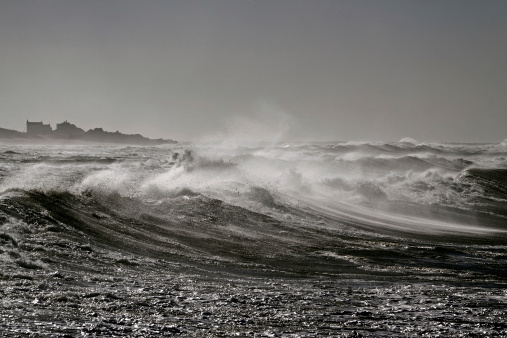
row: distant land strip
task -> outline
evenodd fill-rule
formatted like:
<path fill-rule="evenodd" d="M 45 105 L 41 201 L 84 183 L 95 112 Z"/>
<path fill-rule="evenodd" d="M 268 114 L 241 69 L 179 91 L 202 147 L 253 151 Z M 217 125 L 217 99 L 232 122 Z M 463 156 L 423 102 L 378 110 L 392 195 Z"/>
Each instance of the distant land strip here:
<path fill-rule="evenodd" d="M 85 131 L 71 123 L 65 121 L 61 123 L 57 124 L 57 128 L 53 130 L 50 125 L 42 122 L 31 122 L 27 120 L 26 125 L 26 132 L 22 132 L 10 129 L 0 128 L 0 139 L 8 139 L 12 141 L 17 139 L 25 141 L 43 142 L 53 140 L 57 140 L 64 144 L 66 139 L 72 143 L 75 143 L 80 141 L 91 142 L 110 143 L 136 145 L 150 145 L 173 144 L 178 142 L 170 139 L 151 139 L 138 134 L 124 134 L 117 131 L 113 132 L 104 131 L 102 128 L 96 128 Z"/>

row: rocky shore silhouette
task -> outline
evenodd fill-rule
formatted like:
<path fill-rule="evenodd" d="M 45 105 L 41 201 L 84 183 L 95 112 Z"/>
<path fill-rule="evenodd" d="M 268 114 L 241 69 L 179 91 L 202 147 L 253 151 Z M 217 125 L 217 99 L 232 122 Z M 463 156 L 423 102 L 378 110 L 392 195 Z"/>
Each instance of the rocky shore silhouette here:
<path fill-rule="evenodd" d="M 26 121 L 26 132 L 22 132 L 11 129 L 0 128 L 0 139 L 6 139 L 11 142 L 19 141 L 23 143 L 30 142 L 36 142 L 51 143 L 52 140 L 59 143 L 80 143 L 82 142 L 87 143 L 91 142 L 137 145 L 150 145 L 171 144 L 178 143 L 170 139 L 151 139 L 138 134 L 124 134 L 118 131 L 114 132 L 104 131 L 103 128 L 96 128 L 85 131 L 71 123 L 65 121 L 61 123 L 57 124 L 57 128 L 53 130 L 50 125 L 42 122 L 34 122 Z"/>

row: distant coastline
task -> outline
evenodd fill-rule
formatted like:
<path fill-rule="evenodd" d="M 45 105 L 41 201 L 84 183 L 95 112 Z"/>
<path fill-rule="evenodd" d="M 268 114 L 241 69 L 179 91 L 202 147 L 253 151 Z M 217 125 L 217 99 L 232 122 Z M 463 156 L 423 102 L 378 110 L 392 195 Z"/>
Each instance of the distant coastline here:
<path fill-rule="evenodd" d="M 21 143 L 28 143 L 32 142 L 41 143 L 56 143 L 61 144 L 70 143 L 74 144 L 79 143 L 106 143 L 136 145 L 150 145 L 173 144 L 178 142 L 170 139 L 151 139 L 138 134 L 123 134 L 118 131 L 114 132 L 105 131 L 101 128 L 96 128 L 86 131 L 67 121 L 57 124 L 56 129 L 53 130 L 50 124 L 45 124 L 42 122 L 31 122 L 27 120 L 26 125 L 26 132 L 22 132 L 10 129 L 0 128 L 0 140 L 8 140 L 9 144 L 18 141 Z"/>

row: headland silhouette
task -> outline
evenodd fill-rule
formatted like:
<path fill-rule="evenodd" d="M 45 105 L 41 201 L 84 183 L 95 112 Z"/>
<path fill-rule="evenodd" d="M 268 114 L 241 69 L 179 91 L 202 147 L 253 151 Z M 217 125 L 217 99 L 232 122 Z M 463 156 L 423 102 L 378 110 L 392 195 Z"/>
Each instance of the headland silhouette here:
<path fill-rule="evenodd" d="M 67 140 L 73 143 L 81 141 L 88 142 L 113 143 L 119 144 L 142 145 L 150 145 L 171 144 L 178 143 L 170 139 L 151 139 L 138 134 L 123 134 L 118 131 L 114 132 L 105 131 L 101 128 L 96 128 L 86 131 L 67 121 L 57 124 L 54 131 L 50 124 L 45 124 L 42 122 L 31 122 L 27 120 L 26 125 L 26 132 L 22 132 L 10 129 L 0 128 L 0 139 L 19 140 L 41 141 L 56 140 L 63 144 Z"/>

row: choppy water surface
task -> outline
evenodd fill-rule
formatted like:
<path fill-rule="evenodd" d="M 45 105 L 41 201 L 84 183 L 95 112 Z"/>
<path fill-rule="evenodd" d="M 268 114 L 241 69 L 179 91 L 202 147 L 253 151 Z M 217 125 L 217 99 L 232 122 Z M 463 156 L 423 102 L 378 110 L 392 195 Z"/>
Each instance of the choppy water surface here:
<path fill-rule="evenodd" d="M 383 144 L 351 143 L 289 144 L 227 148 L 203 144 L 151 147 L 96 146 L 0 146 L 0 331 L 7 336 L 145 336 L 168 335 L 193 336 L 475 336 L 505 336 L 507 332 L 507 144 L 415 144 L 402 142 Z"/>

